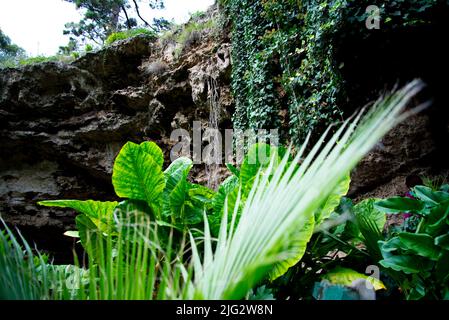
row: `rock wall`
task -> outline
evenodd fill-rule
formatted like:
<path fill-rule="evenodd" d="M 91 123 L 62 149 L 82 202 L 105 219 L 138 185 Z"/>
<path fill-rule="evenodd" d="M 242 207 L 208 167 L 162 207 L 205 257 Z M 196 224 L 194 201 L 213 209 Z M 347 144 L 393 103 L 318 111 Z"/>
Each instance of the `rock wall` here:
<path fill-rule="evenodd" d="M 206 31 L 201 36 L 201 43 L 185 49 L 179 59 L 173 59 L 171 42 L 153 40 L 144 36 L 122 41 L 100 51 L 88 54 L 70 64 L 56 63 L 43 63 L 15 69 L 4 69 L 0 71 L 0 139 L 1 143 L 0 166 L 0 215 L 9 223 L 19 228 L 26 237 L 36 242 L 40 247 L 56 253 L 56 260 L 70 260 L 71 254 L 68 248 L 72 240 L 63 236 L 63 231 L 73 228 L 75 212 L 56 208 L 38 207 L 35 202 L 45 199 L 115 199 L 111 183 L 112 166 L 116 154 L 127 141 L 139 142 L 152 139 L 163 148 L 168 162 L 170 146 L 176 142 L 169 140 L 172 129 L 180 127 L 189 130 L 193 120 L 200 120 L 206 127 L 209 119 L 209 95 L 208 80 L 215 79 L 218 86 L 221 123 L 229 123 L 234 103 L 230 94 L 230 44 L 225 36 L 213 36 Z M 200 182 L 207 179 L 198 167 L 193 178 Z"/>

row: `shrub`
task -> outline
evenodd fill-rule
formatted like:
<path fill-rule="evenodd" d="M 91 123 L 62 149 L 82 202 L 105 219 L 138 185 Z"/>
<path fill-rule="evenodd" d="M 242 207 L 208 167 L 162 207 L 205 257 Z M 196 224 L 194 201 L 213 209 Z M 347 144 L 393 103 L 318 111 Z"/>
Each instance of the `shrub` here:
<path fill-rule="evenodd" d="M 123 40 L 134 37 L 140 35 L 145 35 L 151 37 L 156 37 L 156 33 L 150 30 L 143 28 L 138 28 L 136 29 L 132 29 L 113 33 L 106 38 L 105 43 L 106 45 L 110 45 L 118 41 Z"/>
<path fill-rule="evenodd" d="M 179 58 L 183 51 L 190 48 L 195 45 L 197 45 L 201 42 L 203 35 L 204 30 L 214 30 L 217 26 L 216 19 L 212 19 L 205 22 L 191 22 L 184 26 L 184 28 L 174 37 L 177 44 L 177 48 L 175 50 L 174 54 L 175 58 Z"/>
<path fill-rule="evenodd" d="M 191 19 L 194 20 L 198 20 L 206 17 L 206 12 L 202 11 L 197 11 L 191 14 Z"/>

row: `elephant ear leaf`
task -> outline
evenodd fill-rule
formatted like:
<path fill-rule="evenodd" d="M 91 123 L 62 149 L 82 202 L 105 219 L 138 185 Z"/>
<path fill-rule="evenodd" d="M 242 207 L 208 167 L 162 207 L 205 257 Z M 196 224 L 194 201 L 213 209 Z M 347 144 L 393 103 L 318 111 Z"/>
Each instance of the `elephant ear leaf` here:
<path fill-rule="evenodd" d="M 94 225 L 100 230 L 104 232 L 110 232 L 110 222 L 112 219 L 114 210 L 118 204 L 118 202 L 105 202 L 89 200 L 84 201 L 78 200 L 48 200 L 38 202 L 38 204 L 49 207 L 53 207 L 70 208 L 75 210 L 80 213 L 84 214 L 87 218 L 91 220 Z"/>
<path fill-rule="evenodd" d="M 376 198 L 370 198 L 362 201 L 356 204 L 353 208 L 353 213 L 357 219 L 367 219 L 373 222 L 376 226 L 380 233 L 383 230 L 386 222 L 386 215 L 383 211 L 378 210 L 375 204 L 379 202 L 380 199 Z"/>
<path fill-rule="evenodd" d="M 375 203 L 375 208 L 383 212 L 388 213 L 420 213 L 425 207 L 425 203 L 419 200 L 402 197 L 393 197 L 388 199 L 382 200 Z"/>
<path fill-rule="evenodd" d="M 363 279 L 366 280 L 372 284 L 375 290 L 386 289 L 386 288 L 382 281 L 379 280 L 372 276 L 368 276 L 360 273 L 354 270 L 347 268 L 340 267 L 336 267 L 336 268 L 324 275 L 321 279 L 327 280 L 333 284 L 337 285 L 350 286 L 354 283 L 353 282 L 359 279 Z"/>
<path fill-rule="evenodd" d="M 181 157 L 172 162 L 171 164 L 164 172 L 166 180 L 166 186 L 164 191 L 171 192 L 180 181 L 187 176 L 191 169 L 193 164 L 191 159 L 185 157 Z"/>
<path fill-rule="evenodd" d="M 149 141 L 145 141 L 139 145 L 139 148 L 144 152 L 150 155 L 160 168 L 163 166 L 164 158 L 163 153 L 159 146 L 153 142 Z"/>
<path fill-rule="evenodd" d="M 315 214 L 315 225 L 318 226 L 326 219 L 329 218 L 332 213 L 339 206 L 341 198 L 346 195 L 349 190 L 350 182 L 350 175 L 348 174 L 336 187 L 332 193 L 321 207 Z"/>
<path fill-rule="evenodd" d="M 192 167 L 192 161 L 188 158 L 184 157 L 180 157 L 173 162 L 164 172 L 165 180 L 166 181 L 165 188 L 163 192 L 163 196 L 164 198 L 162 212 L 163 216 L 167 217 L 175 214 L 179 214 L 182 206 L 186 198 L 188 184 L 186 180 L 189 172 Z"/>
<path fill-rule="evenodd" d="M 432 260 L 437 261 L 440 254 L 441 249 L 436 245 L 433 237 L 427 234 L 411 233 L 404 232 L 399 234 L 399 237 L 402 243 L 410 250 L 414 251 L 418 255 Z"/>
<path fill-rule="evenodd" d="M 154 205 L 159 199 L 165 187 L 165 179 L 162 170 L 162 165 L 163 157 L 161 157 L 161 152 L 158 146 L 151 142 L 145 142 L 140 145 L 131 142 L 127 142 L 116 158 L 113 169 L 112 182 L 116 193 L 119 197 L 145 201 L 150 205 Z"/>
<path fill-rule="evenodd" d="M 312 215 L 308 223 L 304 224 L 301 229 L 298 230 L 296 229 L 291 232 L 286 234 L 286 237 L 289 239 L 290 245 L 284 252 L 287 254 L 288 258 L 281 261 L 275 264 L 269 275 L 270 280 L 272 281 L 286 273 L 289 268 L 297 264 L 302 258 L 306 250 L 309 241 L 313 234 L 315 222 L 314 221 L 314 216 Z"/>
<path fill-rule="evenodd" d="M 101 234 L 94 222 L 86 215 L 78 215 L 75 219 L 76 224 L 81 243 L 86 251 L 87 251 L 89 255 L 95 259 L 98 245 L 99 245 L 100 241 L 104 241 Z"/>
<path fill-rule="evenodd" d="M 217 192 L 213 200 L 214 214 L 216 214 L 221 217 L 221 216 L 223 212 L 222 211 L 225 201 L 226 197 L 233 191 L 237 189 L 238 189 L 239 183 L 239 178 L 235 175 L 231 175 L 223 181 L 219 187 Z"/>
<path fill-rule="evenodd" d="M 243 161 L 241 166 L 239 176 L 242 187 L 251 182 L 257 174 L 261 168 L 267 167 L 270 162 L 271 157 L 277 155 L 278 164 L 281 159 L 279 153 L 278 148 L 269 145 L 264 143 L 253 144 L 249 149 L 248 152 Z"/>
<path fill-rule="evenodd" d="M 435 191 L 428 187 L 424 186 L 416 186 L 414 189 L 414 193 L 416 197 L 423 201 L 428 203 L 431 205 L 436 205 L 442 202 L 449 200 L 449 193 L 441 191 Z"/>
<path fill-rule="evenodd" d="M 227 163 L 226 166 L 231 173 L 237 177 L 239 177 L 240 173 L 240 172 L 235 166 L 230 163 Z"/>

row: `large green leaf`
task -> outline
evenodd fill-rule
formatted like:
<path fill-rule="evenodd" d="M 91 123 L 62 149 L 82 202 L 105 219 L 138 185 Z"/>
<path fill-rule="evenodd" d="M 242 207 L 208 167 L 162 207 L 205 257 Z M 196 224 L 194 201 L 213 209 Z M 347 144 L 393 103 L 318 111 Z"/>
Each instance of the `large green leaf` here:
<path fill-rule="evenodd" d="M 439 259 L 436 264 L 435 271 L 435 275 L 438 281 L 440 281 L 447 284 L 449 283 L 449 251 L 445 250 L 446 251 L 443 251 Z"/>
<path fill-rule="evenodd" d="M 207 208 L 212 207 L 212 200 L 215 195 L 215 192 L 203 186 L 196 184 L 187 183 L 186 189 L 186 193 L 185 197 L 184 202 L 179 204 L 180 205 L 179 209 L 182 213 L 181 220 L 181 225 L 194 225 L 199 223 L 203 221 L 204 216 L 204 212 Z"/>
<path fill-rule="evenodd" d="M 337 208 L 340 203 L 341 198 L 346 195 L 349 189 L 350 183 L 350 175 L 348 174 L 337 186 L 332 193 L 327 199 L 320 209 L 315 213 L 315 226 L 319 226 L 322 222 L 330 216 L 333 211 Z"/>
<path fill-rule="evenodd" d="M 140 144 L 139 147 L 142 151 L 150 155 L 159 167 L 163 167 L 164 157 L 162 150 L 156 143 L 149 141 L 145 141 Z"/>
<path fill-rule="evenodd" d="M 379 241 L 379 246 L 381 250 L 384 257 L 386 257 L 390 256 L 395 252 L 402 250 L 407 250 L 407 248 L 402 242 L 399 237 L 394 237 L 387 241 Z"/>
<path fill-rule="evenodd" d="M 333 284 L 348 286 L 350 286 L 355 280 L 360 279 L 364 279 L 370 282 L 373 286 L 375 290 L 385 289 L 385 286 L 382 281 L 373 277 L 362 274 L 354 270 L 347 268 L 340 267 L 336 267 L 336 268 L 326 274 L 321 278 L 327 280 Z"/>
<path fill-rule="evenodd" d="M 204 211 L 206 206 L 212 203 L 215 192 L 205 187 L 195 184 L 189 183 L 187 180 L 188 173 L 192 167 L 192 161 L 184 156 L 176 160 L 165 170 L 164 174 L 166 178 L 166 186 L 164 192 L 163 217 L 171 217 L 171 223 L 181 228 L 185 226 L 197 224 L 202 221 Z"/>
<path fill-rule="evenodd" d="M 221 217 L 222 211 L 226 197 L 233 191 L 238 188 L 239 184 L 239 179 L 236 175 L 231 175 L 222 182 L 218 189 L 213 201 L 215 202 L 213 203 L 214 209 L 214 214 L 216 214 Z"/>
<path fill-rule="evenodd" d="M 375 203 L 375 207 L 379 210 L 386 213 L 420 213 L 425 207 L 425 203 L 419 200 L 412 199 L 403 197 L 393 197 L 388 199 L 379 201 Z"/>
<path fill-rule="evenodd" d="M 409 255 L 393 255 L 383 259 L 379 263 L 386 268 L 390 268 L 396 271 L 401 271 L 407 274 L 418 273 L 430 270 L 433 264 L 430 260 L 422 257 Z"/>
<path fill-rule="evenodd" d="M 154 206 L 159 199 L 165 187 L 165 180 L 162 171 L 161 151 L 157 145 L 152 142 L 145 142 L 139 145 L 129 142 L 122 148 L 115 161 L 113 170 L 112 181 L 116 193 L 119 197 L 147 201 L 148 204 Z"/>
<path fill-rule="evenodd" d="M 189 187 L 188 194 L 192 202 L 205 205 L 212 206 L 213 204 L 214 199 L 216 195 L 216 192 L 204 186 L 197 184 L 189 183 Z"/>
<path fill-rule="evenodd" d="M 384 226 L 386 222 L 386 215 L 382 212 L 377 209 L 374 205 L 378 199 L 367 199 L 362 201 L 353 207 L 353 212 L 355 216 L 357 226 L 362 237 L 363 242 L 373 258 L 377 260 L 382 259 L 382 254 L 378 244 L 378 241 L 383 239 L 382 233 Z"/>
<path fill-rule="evenodd" d="M 87 215 L 78 215 L 75 219 L 76 224 L 81 242 L 84 248 L 93 259 L 96 255 L 97 249 L 99 242 L 102 237 L 102 233 Z"/>
<path fill-rule="evenodd" d="M 449 193 L 441 191 L 434 191 L 430 188 L 425 186 L 416 186 L 413 190 L 417 198 L 430 204 L 431 205 L 435 205 L 441 203 L 441 202 L 449 200 Z"/>
<path fill-rule="evenodd" d="M 375 205 L 379 199 L 373 198 L 369 198 L 371 199 L 366 199 L 356 204 L 353 208 L 354 215 L 358 218 L 362 217 L 370 220 L 374 222 L 381 233 L 384 228 L 386 221 L 386 217 L 385 213 L 377 209 Z"/>
<path fill-rule="evenodd" d="M 192 161 L 188 158 L 184 157 L 180 157 L 173 162 L 164 172 L 166 183 L 163 195 L 162 213 L 163 217 L 168 217 L 175 216 L 171 219 L 179 218 L 182 214 L 181 210 L 184 202 L 187 196 L 187 190 L 188 184 L 186 179 L 193 165 Z"/>
<path fill-rule="evenodd" d="M 298 230 L 294 230 L 286 235 L 286 237 L 291 240 L 286 240 L 286 243 L 290 243 L 289 244 L 288 248 L 284 248 L 284 254 L 288 256 L 288 258 L 279 262 L 275 264 L 269 275 L 270 280 L 274 280 L 279 277 L 286 273 L 289 268 L 297 264 L 301 259 L 306 251 L 307 245 L 311 238 L 313 234 L 315 224 L 314 221 L 314 216 L 312 215 L 308 223 L 304 224 L 302 228 Z"/>
<path fill-rule="evenodd" d="M 398 235 L 401 241 L 408 249 L 413 251 L 417 254 L 424 257 L 428 258 L 432 260 L 437 260 L 440 252 L 440 248 L 434 244 L 434 238 L 426 234 L 421 234 L 409 233 L 403 232 Z"/>
<path fill-rule="evenodd" d="M 434 235 L 438 235 L 448 229 L 448 223 L 447 223 L 449 215 L 449 201 L 445 201 L 430 209 L 430 212 L 425 221 L 426 225 L 425 229 L 429 234 Z"/>
<path fill-rule="evenodd" d="M 192 160 L 186 157 L 180 157 L 171 163 L 170 165 L 164 172 L 167 181 L 166 185 L 166 189 L 172 190 L 177 183 L 187 174 L 189 173 L 193 165 Z"/>
<path fill-rule="evenodd" d="M 253 145 L 249 148 L 248 152 L 243 161 L 240 170 L 239 178 L 242 186 L 249 184 L 253 185 L 251 183 L 251 182 L 260 170 L 264 168 L 268 167 L 271 157 L 275 157 L 275 163 L 279 163 L 281 159 L 280 157 L 280 153 L 278 148 L 264 143 L 260 143 Z"/>
<path fill-rule="evenodd" d="M 111 227 L 110 225 L 115 207 L 118 205 L 118 202 L 105 202 L 90 200 L 83 201 L 79 200 L 48 200 L 39 202 L 37 203 L 44 206 L 53 207 L 70 208 L 75 210 L 81 213 L 86 215 L 95 225 L 98 229 L 104 232 L 110 232 Z"/>
<path fill-rule="evenodd" d="M 175 186 L 171 191 L 169 195 L 169 199 L 170 207 L 172 214 L 175 215 L 175 218 L 180 218 L 184 217 L 184 207 L 188 198 L 188 182 L 186 181 L 187 175 L 185 175 Z"/>

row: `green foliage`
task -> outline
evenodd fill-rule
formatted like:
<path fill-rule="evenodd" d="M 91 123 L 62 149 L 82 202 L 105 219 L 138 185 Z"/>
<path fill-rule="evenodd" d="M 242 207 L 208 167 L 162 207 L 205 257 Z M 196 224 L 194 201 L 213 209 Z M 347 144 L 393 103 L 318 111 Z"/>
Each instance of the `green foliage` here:
<path fill-rule="evenodd" d="M 145 35 L 153 38 L 157 36 L 155 32 L 148 29 L 142 28 L 136 28 L 138 29 L 124 30 L 126 31 L 115 32 L 110 35 L 106 38 L 105 43 L 106 45 L 110 45 L 118 41 L 123 40 L 134 37 L 140 35 Z"/>
<path fill-rule="evenodd" d="M 238 200 L 241 204 L 237 212 L 236 221 L 240 219 L 240 214 L 252 188 L 258 174 L 264 174 L 271 162 L 275 168 L 281 164 L 282 159 L 286 152 L 284 148 L 271 146 L 263 143 L 259 143 L 250 147 L 247 154 L 244 158 L 241 166 L 239 170 L 229 164 L 228 167 L 233 174 L 220 185 L 217 193 L 214 199 L 214 216 L 211 217 L 211 229 L 213 235 L 218 235 L 219 226 L 215 221 L 219 221 L 223 211 L 225 199 L 227 199 L 227 203 L 228 212 L 233 213 L 236 207 L 236 203 Z M 292 230 L 284 236 L 290 240 L 290 245 L 284 249 L 290 258 L 276 264 L 270 272 L 269 278 L 273 280 L 281 276 L 291 267 L 295 265 L 300 261 L 306 250 L 307 244 L 312 236 L 314 229 L 318 227 L 333 211 L 339 205 L 341 197 L 345 195 L 349 188 L 350 178 L 348 174 L 336 187 L 326 200 L 316 212 L 301 228 Z M 299 170 L 299 165 L 297 165 L 295 170 Z M 292 159 L 290 157 L 288 163 L 291 163 Z"/>
<path fill-rule="evenodd" d="M 0 68 L 5 67 L 13 67 L 17 65 L 18 61 L 25 57 L 25 51 L 17 45 L 13 44 L 10 38 L 0 29 Z"/>
<path fill-rule="evenodd" d="M 343 6 L 343 1 L 334 1 L 318 4 L 313 1 L 302 1 L 300 6 L 296 1 L 251 1 L 231 1 L 227 3 L 229 14 L 233 19 L 233 40 L 234 44 L 233 57 L 234 61 L 232 79 L 233 92 L 236 99 L 236 112 L 234 116 L 234 123 L 237 128 L 268 128 L 279 127 L 280 122 L 279 113 L 282 109 L 289 109 L 289 133 L 295 142 L 302 141 L 307 133 L 318 126 L 332 122 L 341 114 L 336 105 L 340 81 L 333 59 L 333 47 L 328 43 L 330 34 L 334 31 L 340 15 L 339 9 Z"/>
<path fill-rule="evenodd" d="M 24 57 L 25 53 L 23 49 L 16 45 L 12 43 L 11 39 L 0 29 L 0 67 L 7 67 L 14 66 L 18 60 Z"/>
<path fill-rule="evenodd" d="M 71 56 L 62 55 L 58 54 L 53 56 L 43 56 L 27 57 L 23 56 L 12 59 L 7 60 L 1 63 L 0 62 L 0 67 L 8 67 L 12 68 L 17 67 L 30 65 L 49 62 L 56 62 L 69 63 L 73 61 L 75 57 L 73 55 Z"/>
<path fill-rule="evenodd" d="M 228 0 L 223 3 L 232 22 L 233 62 L 232 87 L 237 109 L 233 117 L 234 126 L 239 129 L 258 128 L 284 128 L 283 139 L 291 139 L 296 145 L 303 141 L 306 135 L 312 131 L 322 131 L 328 124 L 338 121 L 342 118 L 342 111 L 348 100 L 340 70 L 343 66 L 337 59 L 338 45 L 342 38 L 356 34 L 362 37 L 369 37 L 376 33 L 366 31 L 365 21 L 368 17 L 365 10 L 373 1 L 366 0 L 360 1 L 338 0 L 325 1 L 305 0 L 263 0 Z M 406 27 L 430 21 L 429 11 L 438 7 L 442 1 L 412 0 L 414 1 L 390 1 L 379 4 L 381 15 L 385 20 L 381 22 L 383 31 Z M 288 110 L 288 116 L 284 118 L 279 115 Z"/>
<path fill-rule="evenodd" d="M 174 52 L 174 56 L 177 60 L 185 50 L 187 50 L 194 45 L 200 43 L 203 37 L 203 31 L 213 32 L 217 27 L 217 21 L 214 17 L 206 21 L 197 21 L 194 19 L 174 32 L 173 31 L 165 36 L 172 39 L 177 45 Z"/>
<path fill-rule="evenodd" d="M 198 20 L 202 18 L 205 18 L 206 16 L 206 12 L 202 11 L 197 11 L 190 14 L 192 20 Z"/>
<path fill-rule="evenodd" d="M 0 299 L 26 299 L 38 300 L 42 299 L 61 300 L 143 300 L 185 298 L 187 293 L 182 291 L 183 286 L 189 279 L 189 272 L 182 265 L 182 245 L 179 252 L 172 250 L 172 238 L 163 244 L 159 243 L 160 237 L 158 226 L 151 222 L 148 216 L 138 214 L 134 211 L 118 212 L 114 220 L 114 227 L 117 231 L 116 235 L 107 235 L 97 228 L 85 232 L 88 270 L 85 266 L 80 266 L 75 255 L 75 265 L 54 265 L 45 257 L 39 254 L 33 254 L 27 242 L 21 237 L 24 249 L 20 246 L 19 242 L 9 229 L 4 224 L 5 231 L 1 230 L 0 235 L 0 278 L 2 285 L 0 289 Z"/>
<path fill-rule="evenodd" d="M 383 266 L 398 272 L 402 275 L 399 284 L 404 291 L 407 299 L 443 299 L 449 290 L 449 263 L 449 248 L 446 243 L 449 238 L 449 224 L 447 223 L 449 215 L 449 193 L 445 191 L 446 187 L 442 185 L 440 190 L 434 190 L 425 186 L 414 186 L 412 193 L 415 199 L 402 198 L 398 197 L 380 201 L 376 205 L 379 209 L 389 213 L 409 212 L 418 215 L 420 220 L 417 230 L 413 233 L 409 232 L 401 232 L 390 239 L 385 241 L 378 241 L 383 258 L 379 263 Z"/>
<path fill-rule="evenodd" d="M 370 282 L 373 286 L 375 290 L 385 289 L 384 284 L 379 280 L 360 273 L 348 268 L 337 267 L 324 275 L 322 278 L 323 279 L 327 280 L 333 284 L 349 286 L 357 279 L 364 279 Z"/>
<path fill-rule="evenodd" d="M 20 234 L 16 238 L 13 233 L 6 225 L 0 217 L 0 222 L 2 226 L 0 230 L 0 300 L 22 300 L 43 299 L 47 297 L 49 289 L 48 271 L 46 267 L 46 263 L 47 257 L 40 255 L 34 255 L 32 249 Z"/>

